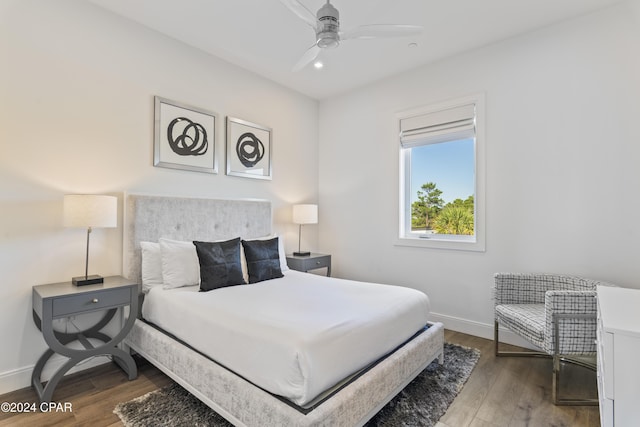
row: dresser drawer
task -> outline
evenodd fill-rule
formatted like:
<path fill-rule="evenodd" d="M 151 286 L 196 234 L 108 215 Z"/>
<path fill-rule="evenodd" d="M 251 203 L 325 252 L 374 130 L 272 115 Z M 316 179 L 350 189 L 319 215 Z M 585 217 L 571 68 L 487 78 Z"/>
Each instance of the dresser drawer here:
<path fill-rule="evenodd" d="M 52 310 L 54 318 L 68 316 L 103 309 L 117 307 L 130 304 L 131 298 L 131 293 L 130 288 L 118 288 L 56 298 L 52 302 Z"/>
<path fill-rule="evenodd" d="M 615 399 L 614 388 L 614 375 L 616 367 L 614 364 L 614 334 L 607 332 L 603 332 L 601 335 L 601 351 L 598 355 L 602 357 L 601 370 L 602 380 L 604 384 L 603 390 L 606 398 Z"/>
<path fill-rule="evenodd" d="M 603 427 L 614 426 L 614 406 L 615 402 L 610 399 L 605 398 L 600 400 L 600 405 L 599 409 L 600 413 L 601 426 Z"/>

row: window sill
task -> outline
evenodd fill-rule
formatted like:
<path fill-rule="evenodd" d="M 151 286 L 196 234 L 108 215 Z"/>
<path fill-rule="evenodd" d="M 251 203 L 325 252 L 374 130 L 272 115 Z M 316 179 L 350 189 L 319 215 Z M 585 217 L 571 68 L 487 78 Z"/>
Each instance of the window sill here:
<path fill-rule="evenodd" d="M 400 237 L 395 241 L 395 246 L 400 246 L 424 248 L 455 250 L 467 251 L 484 252 L 485 248 L 484 242 L 481 242 L 472 236 L 439 236 L 433 235 L 434 237 L 425 238 L 417 237 Z"/>

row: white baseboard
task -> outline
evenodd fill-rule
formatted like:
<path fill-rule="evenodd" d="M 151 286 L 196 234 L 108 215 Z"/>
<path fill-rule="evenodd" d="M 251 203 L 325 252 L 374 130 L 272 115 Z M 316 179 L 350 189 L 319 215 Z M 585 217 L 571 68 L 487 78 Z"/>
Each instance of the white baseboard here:
<path fill-rule="evenodd" d="M 443 323 L 446 329 L 492 340 L 494 339 L 494 325 L 483 323 L 461 318 L 431 312 L 429 319 Z M 539 349 L 510 331 L 501 327 L 499 331 L 499 338 L 500 342 L 531 349 L 538 350 Z"/>
<path fill-rule="evenodd" d="M 8 393 L 13 391 L 31 386 L 31 376 L 35 365 L 28 366 L 0 373 L 0 394 Z M 58 356 L 53 356 L 44 368 L 41 379 L 43 382 L 49 380 L 53 375 L 68 359 Z M 87 360 L 69 370 L 67 375 L 107 363 L 112 360 L 105 356 L 99 356 Z"/>
<path fill-rule="evenodd" d="M 33 366 L 20 368 L 0 373 L 0 394 L 6 393 L 26 387 L 30 385 L 30 380 L 34 365 Z"/>

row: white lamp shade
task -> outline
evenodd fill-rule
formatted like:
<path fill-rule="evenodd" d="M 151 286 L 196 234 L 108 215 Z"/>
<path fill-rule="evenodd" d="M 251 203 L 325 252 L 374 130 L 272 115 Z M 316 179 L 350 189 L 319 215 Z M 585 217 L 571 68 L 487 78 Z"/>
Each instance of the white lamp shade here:
<path fill-rule="evenodd" d="M 300 204 L 293 206 L 293 222 L 297 224 L 314 224 L 318 223 L 318 206 L 314 204 Z"/>
<path fill-rule="evenodd" d="M 113 196 L 99 195 L 64 195 L 64 213 L 63 215 L 65 227 L 83 227 L 112 228 L 117 227 L 117 197 Z"/>

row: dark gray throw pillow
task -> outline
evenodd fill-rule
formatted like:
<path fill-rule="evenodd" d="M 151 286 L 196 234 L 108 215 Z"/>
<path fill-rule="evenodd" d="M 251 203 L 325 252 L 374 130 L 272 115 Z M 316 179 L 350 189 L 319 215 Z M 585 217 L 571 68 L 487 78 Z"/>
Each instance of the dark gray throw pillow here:
<path fill-rule="evenodd" d="M 242 240 L 245 256 L 247 263 L 247 267 L 249 278 L 249 283 L 255 283 L 271 279 L 284 277 L 281 270 L 278 248 L 278 237 L 267 240 L 254 240 L 248 241 Z"/>
<path fill-rule="evenodd" d="M 220 242 L 206 242 L 194 241 L 200 265 L 200 291 L 208 291 L 219 288 L 236 285 L 245 284 L 242 272 L 240 254 L 240 238 L 236 238 L 231 240 Z"/>

